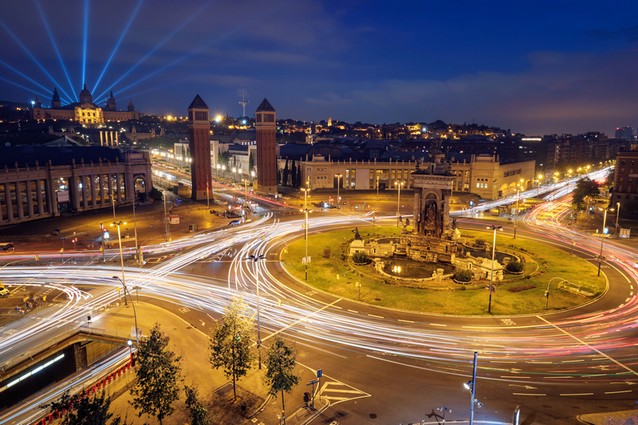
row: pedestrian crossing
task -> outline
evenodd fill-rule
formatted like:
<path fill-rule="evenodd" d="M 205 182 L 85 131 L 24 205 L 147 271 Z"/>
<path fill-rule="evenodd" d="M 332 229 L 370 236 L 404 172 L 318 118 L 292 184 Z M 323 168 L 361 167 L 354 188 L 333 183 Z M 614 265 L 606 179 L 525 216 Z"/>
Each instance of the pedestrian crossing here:
<path fill-rule="evenodd" d="M 319 392 L 319 398 L 326 400 L 332 405 L 343 402 L 362 398 L 371 397 L 371 395 L 342 382 L 334 380 L 326 382 L 323 384 Z"/>

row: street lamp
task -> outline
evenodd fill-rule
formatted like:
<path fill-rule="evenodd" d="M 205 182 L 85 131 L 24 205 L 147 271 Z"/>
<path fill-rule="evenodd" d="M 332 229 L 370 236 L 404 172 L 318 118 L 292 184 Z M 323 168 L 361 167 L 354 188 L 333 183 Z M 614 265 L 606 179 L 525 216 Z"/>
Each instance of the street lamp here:
<path fill-rule="evenodd" d="M 260 303 L 259 280 L 259 276 L 257 268 L 257 262 L 264 259 L 263 253 L 258 255 L 251 255 L 247 258 L 253 261 L 253 273 L 255 277 L 256 286 L 257 308 L 257 339 L 258 361 L 258 367 L 260 370 L 262 366 L 261 355 L 261 351 L 260 320 Z"/>
<path fill-rule="evenodd" d="M 496 232 L 498 230 L 502 230 L 502 226 L 498 225 L 491 225 L 486 227 L 493 230 L 492 256 L 491 257 L 491 271 L 489 287 L 488 306 L 488 314 L 490 314 L 491 310 L 492 294 L 494 290 L 493 284 L 494 278 L 494 270 L 495 254 Z"/>
<path fill-rule="evenodd" d="M 305 235 L 305 256 L 303 262 L 305 266 L 305 280 L 308 281 L 308 265 L 309 261 L 308 250 L 308 217 L 309 211 L 307 203 L 307 199 L 308 193 L 311 190 L 307 188 L 300 188 L 304 193 L 304 208 L 303 210 L 305 219 L 304 223 Z"/>
<path fill-rule="evenodd" d="M 603 256 L 604 236 L 605 238 L 606 230 L 606 222 L 608 209 L 606 207 L 604 210 L 603 224 L 602 228 L 601 237 L 600 251 L 598 259 L 598 269 L 597 276 L 600 276 L 601 268 L 601 264 Z"/>
<path fill-rule="evenodd" d="M 401 182 L 395 181 L 394 185 L 396 186 L 398 190 L 397 195 L 397 209 L 396 213 L 397 219 L 397 227 L 399 227 L 400 213 L 400 201 L 401 185 L 402 187 L 404 183 L 402 180 Z"/>
<path fill-rule="evenodd" d="M 120 221 L 119 222 L 115 222 L 111 225 L 117 226 L 118 240 L 120 259 L 121 266 L 122 280 L 123 285 L 125 286 L 125 276 L 124 267 L 123 252 L 121 238 L 121 228 L 120 226 L 127 223 Z M 125 305 L 127 305 L 126 294 L 125 292 L 124 299 L 125 301 Z"/>
<path fill-rule="evenodd" d="M 169 225 L 167 212 L 166 199 L 166 192 L 165 190 L 161 193 L 163 193 L 163 199 L 164 215 L 165 233 L 165 237 L 167 242 L 170 241 L 169 232 Z"/>
<path fill-rule="evenodd" d="M 477 359 L 478 354 L 475 350 L 473 361 L 473 369 L 472 380 L 468 382 L 463 384 L 465 389 L 469 390 L 471 395 L 471 407 L 470 414 L 469 425 L 473 425 L 474 421 L 474 417 L 475 405 L 478 405 L 479 408 L 482 407 L 482 403 L 478 402 L 476 398 L 476 392 L 477 370 Z"/>
<path fill-rule="evenodd" d="M 517 187 L 516 192 L 516 207 L 514 219 L 514 226 L 513 239 L 516 239 L 517 227 L 518 216 L 519 204 L 519 197 L 520 191 L 519 187 Z"/>
<path fill-rule="evenodd" d="M 618 235 L 619 231 L 619 214 L 621 205 L 620 202 L 617 202 L 616 205 L 616 210 L 615 229 L 615 235 Z"/>
<path fill-rule="evenodd" d="M 112 276 L 113 279 L 116 279 L 120 281 L 123 287 L 125 300 L 126 300 L 126 296 L 128 292 L 128 295 L 131 299 L 131 305 L 133 306 L 135 333 L 136 344 L 138 348 L 139 346 L 139 331 L 137 318 L 135 305 L 130 294 L 127 289 L 127 287 L 124 280 L 117 276 Z"/>
<path fill-rule="evenodd" d="M 545 309 L 546 311 L 548 309 L 548 305 L 550 292 L 550 286 L 551 284 L 554 280 L 558 279 L 560 280 L 559 284 L 568 280 L 560 277 L 553 277 L 553 279 L 552 277 L 548 283 L 547 288 L 547 289 L 545 293 L 546 300 Z"/>
<path fill-rule="evenodd" d="M 335 174 L 335 177 L 337 177 L 337 208 L 340 208 L 340 199 L 341 201 L 340 194 L 340 182 L 342 178 L 342 174 Z"/>

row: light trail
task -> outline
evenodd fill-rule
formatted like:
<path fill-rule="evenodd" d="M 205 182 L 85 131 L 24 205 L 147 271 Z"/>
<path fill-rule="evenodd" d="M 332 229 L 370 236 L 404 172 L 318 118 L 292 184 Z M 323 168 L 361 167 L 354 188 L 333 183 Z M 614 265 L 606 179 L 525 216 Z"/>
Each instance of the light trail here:
<path fill-rule="evenodd" d="M 38 10 L 39 15 L 47 33 L 52 46 L 56 54 L 58 61 L 67 80 L 71 94 L 75 97 L 69 100 L 75 99 L 77 102 L 77 93 L 75 93 L 66 65 L 65 65 L 58 47 L 58 45 L 52 32 L 47 18 L 41 5 L 40 0 L 35 0 L 35 3 Z M 62 91 L 62 88 L 59 89 Z"/>
<path fill-rule="evenodd" d="M 81 78 L 81 82 L 80 87 L 84 86 L 86 82 L 86 74 L 87 52 L 88 48 L 89 16 L 90 0 L 84 0 L 83 18 L 83 26 L 82 49 L 82 59 Z"/>

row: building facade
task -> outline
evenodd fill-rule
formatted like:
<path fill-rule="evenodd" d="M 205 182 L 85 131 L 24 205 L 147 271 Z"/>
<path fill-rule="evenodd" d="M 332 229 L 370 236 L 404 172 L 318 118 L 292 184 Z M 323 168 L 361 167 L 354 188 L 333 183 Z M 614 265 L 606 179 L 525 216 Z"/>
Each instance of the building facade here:
<path fill-rule="evenodd" d="M 149 154 L 145 152 L 126 152 L 104 147 L 56 146 L 1 148 L 2 153 L 9 154 L 14 163 L 12 167 L 6 164 L 0 170 L 0 225 L 5 225 L 58 216 L 64 212 L 80 212 L 110 207 L 114 204 L 131 203 L 135 200 L 144 200 L 152 189 L 151 163 Z"/>
<path fill-rule="evenodd" d="M 638 218 L 638 145 L 632 145 L 630 150 L 617 152 L 616 163 L 612 188 L 610 207 L 616 208 L 618 203 L 620 206 L 619 216 L 627 218 Z"/>
<path fill-rule="evenodd" d="M 51 102 L 51 108 L 44 108 L 39 101 L 34 106 L 32 110 L 32 118 L 39 121 L 54 120 L 65 120 L 74 121 L 86 125 L 99 125 L 108 122 L 115 122 L 126 121 L 134 119 L 139 119 L 140 115 L 134 108 L 133 104 L 130 102 L 126 111 L 118 111 L 116 108 L 116 102 L 112 91 L 103 108 L 94 104 L 92 95 L 85 85 L 79 96 L 79 101 L 62 106 L 57 89 L 54 89 Z"/>
<path fill-rule="evenodd" d="M 319 189 L 324 188 L 334 189 L 338 185 L 345 190 L 381 190 L 394 189 L 403 182 L 402 189 L 411 189 L 415 186 L 413 175 L 420 161 L 370 161 L 331 161 L 320 155 L 316 155 L 304 161 L 299 161 L 299 169 L 302 182 L 309 182 L 311 188 Z M 490 200 L 516 193 L 517 189 L 527 189 L 532 187 L 535 177 L 535 161 L 528 161 L 505 164 L 500 163 L 497 156 L 487 155 L 473 155 L 470 160 L 465 162 L 449 161 L 445 163 L 452 178 L 454 191 L 473 193 L 484 199 Z M 286 160 L 279 159 L 279 169 L 285 167 Z M 428 168 L 426 164 L 419 167 Z"/>

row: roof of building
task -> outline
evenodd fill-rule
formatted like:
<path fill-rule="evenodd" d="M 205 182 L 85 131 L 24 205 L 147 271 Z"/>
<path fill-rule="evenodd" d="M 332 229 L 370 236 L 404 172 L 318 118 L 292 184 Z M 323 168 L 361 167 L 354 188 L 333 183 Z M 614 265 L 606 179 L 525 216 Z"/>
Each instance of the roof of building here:
<path fill-rule="evenodd" d="M 256 112 L 265 112 L 263 111 L 272 112 L 276 112 L 274 108 L 265 97 L 264 99 L 261 103 L 256 110 Z"/>
<path fill-rule="evenodd" d="M 71 165 L 75 160 L 75 163 L 96 163 L 109 161 L 114 162 L 117 160 L 124 161 L 123 153 L 119 150 L 108 147 L 98 146 L 74 146 L 70 145 L 60 146 L 30 145 L 24 145 L 20 146 L 6 146 L 0 147 L 0 167 L 5 167 L 12 168 L 16 166 L 21 167 L 29 166 L 33 168 L 37 164 L 43 166 L 51 161 L 52 165 Z"/>
<path fill-rule="evenodd" d="M 189 106 L 188 109 L 208 109 L 208 106 L 200 96 L 201 95 L 197 94 L 194 99 Z"/>

